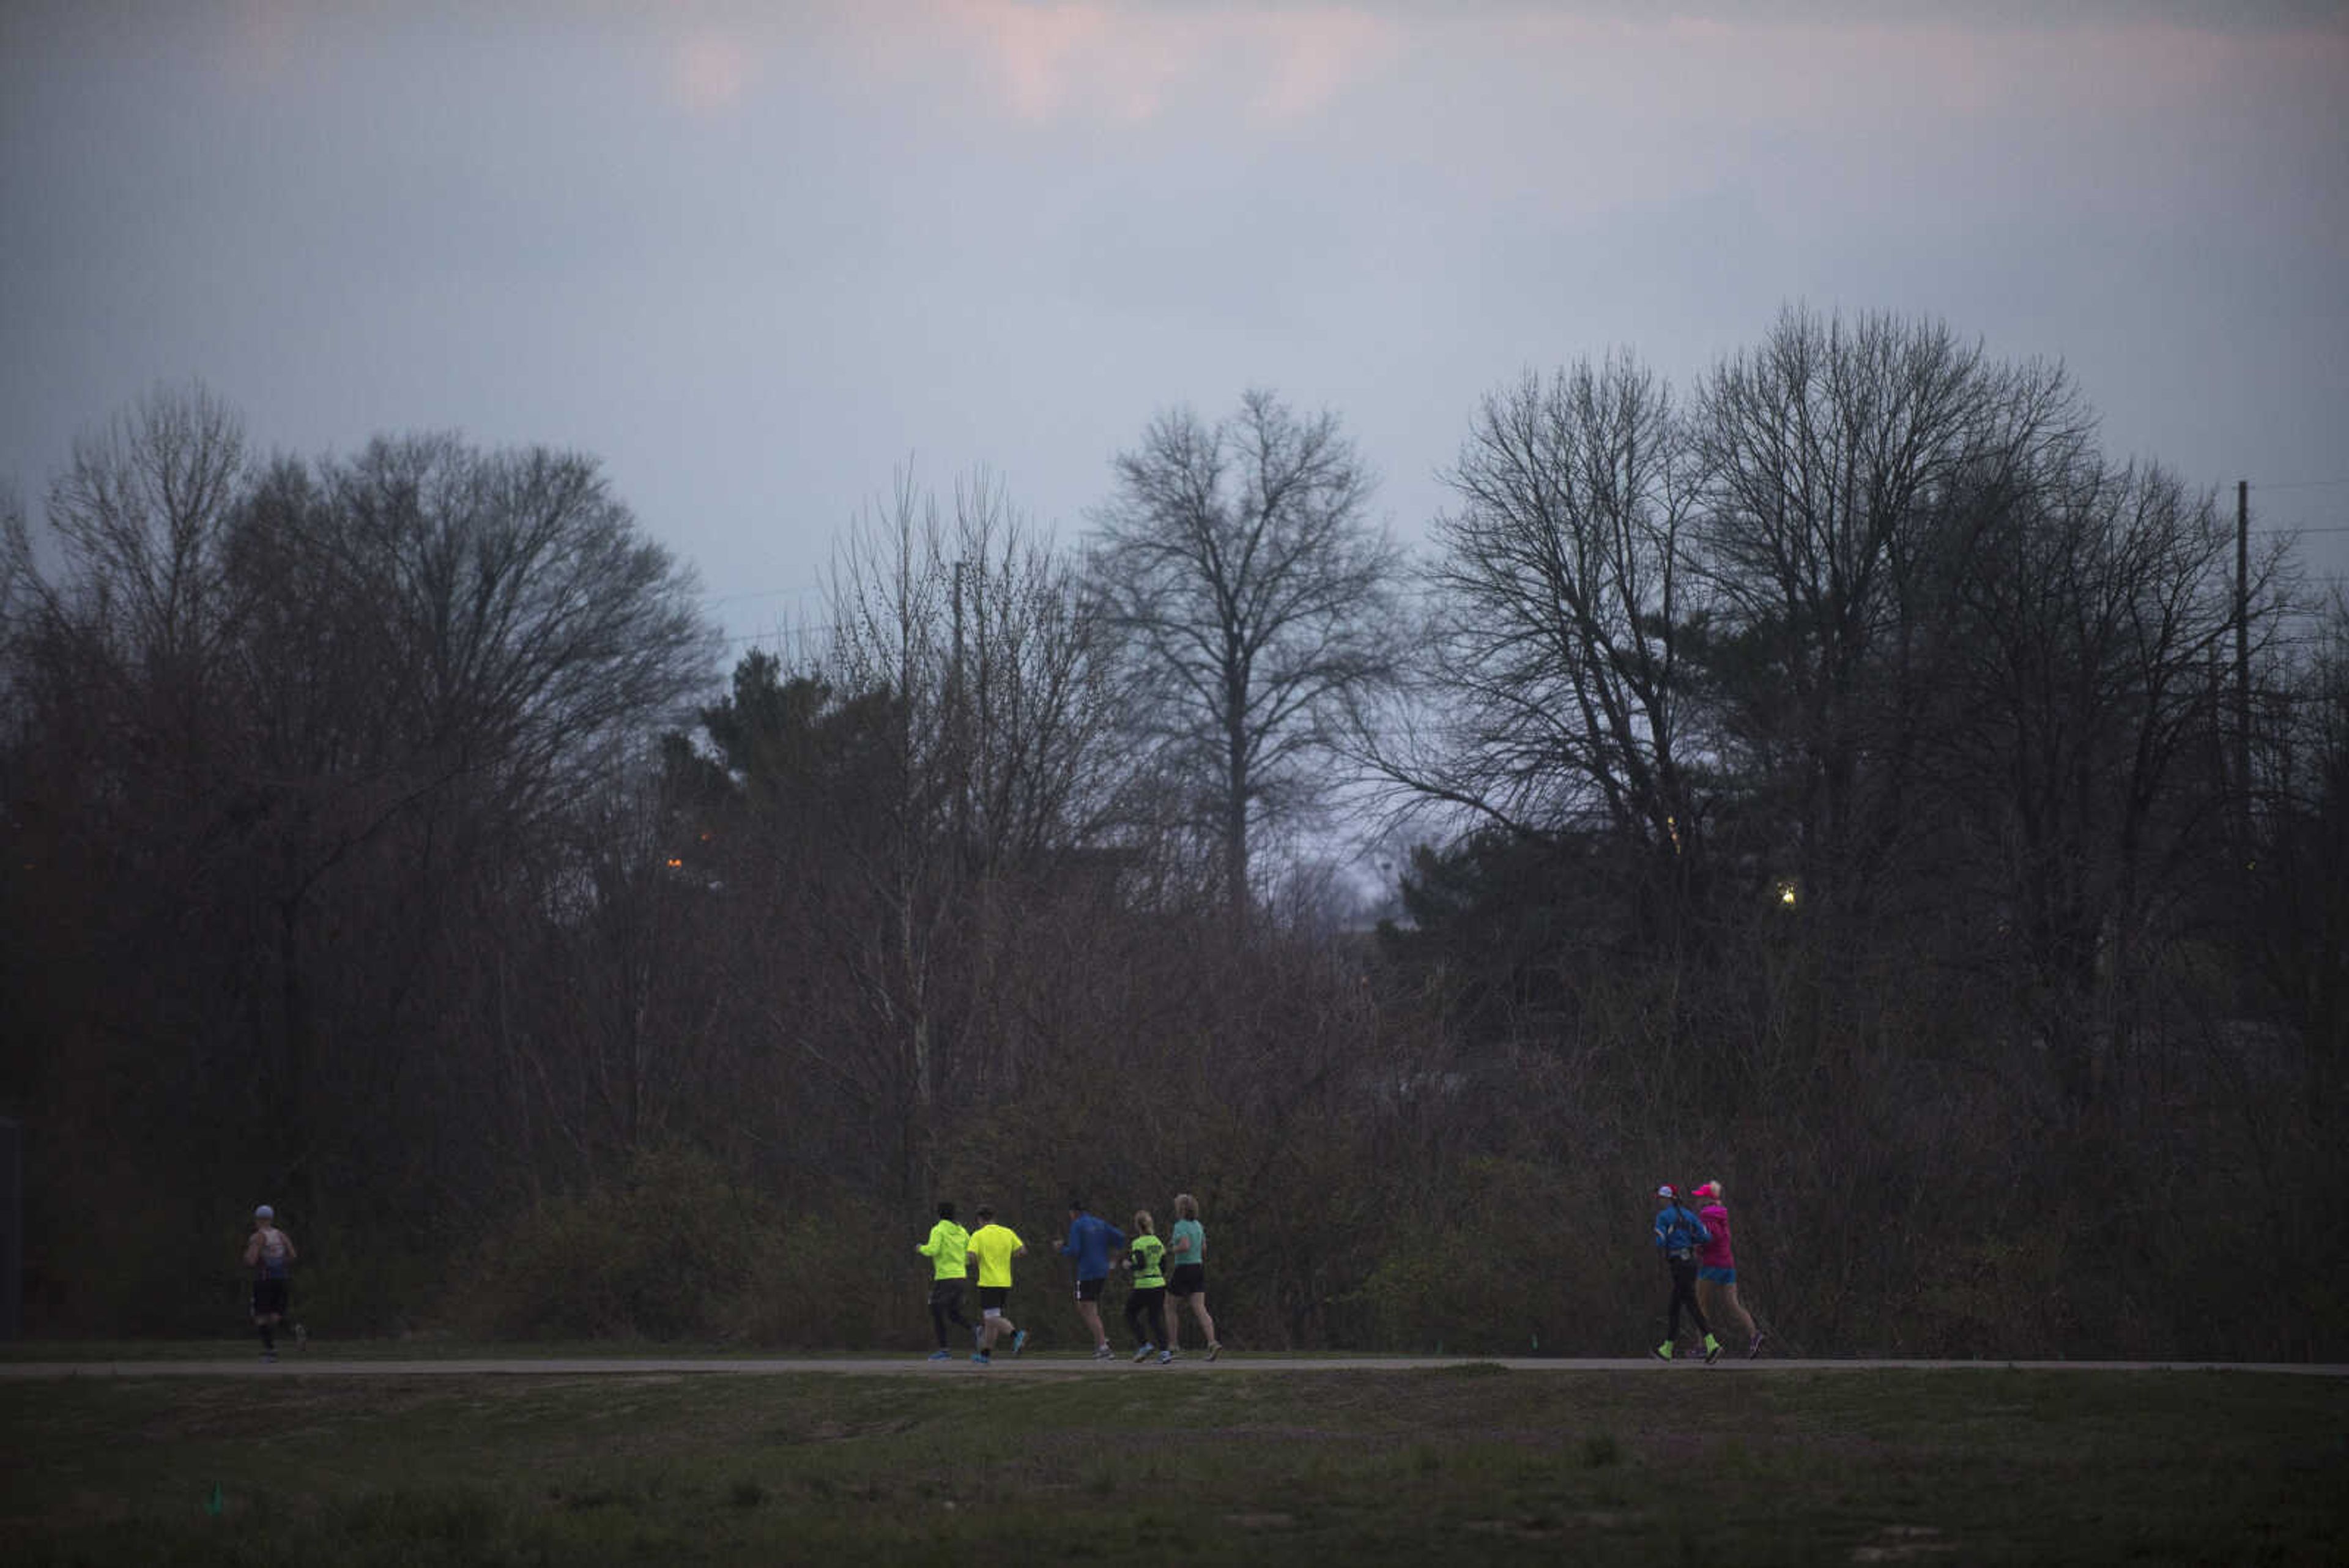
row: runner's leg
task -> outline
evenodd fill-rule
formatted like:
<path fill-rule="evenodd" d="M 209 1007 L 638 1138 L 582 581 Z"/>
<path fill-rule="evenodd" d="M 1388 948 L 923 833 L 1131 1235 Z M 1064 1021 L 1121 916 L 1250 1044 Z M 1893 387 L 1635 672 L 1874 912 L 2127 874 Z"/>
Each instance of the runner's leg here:
<path fill-rule="evenodd" d="M 1743 1332 L 1749 1343 L 1754 1338 L 1756 1332 L 1755 1323 L 1749 1312 L 1744 1306 L 1736 1285 L 1733 1282 L 1716 1287 L 1722 1303 L 1743 1325 Z"/>

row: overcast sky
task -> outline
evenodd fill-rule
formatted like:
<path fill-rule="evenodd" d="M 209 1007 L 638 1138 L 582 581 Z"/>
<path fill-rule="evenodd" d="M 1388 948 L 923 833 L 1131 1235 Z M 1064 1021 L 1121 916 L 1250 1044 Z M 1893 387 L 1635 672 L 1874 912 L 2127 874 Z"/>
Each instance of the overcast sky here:
<path fill-rule="evenodd" d="M 1072 538 L 1107 486 L 1110 457 L 1167 404 L 1219 415 L 1251 384 L 1340 413 L 1381 475 L 1380 512 L 1406 540 L 1422 532 L 1479 395 L 1521 371 L 1628 346 L 1683 389 L 1716 358 L 1758 340 L 1784 304 L 1935 314 L 2002 355 L 2063 358 L 2102 413 L 2110 451 L 2159 458 L 2199 486 L 2253 482 L 2255 521 L 2343 529 L 2305 542 L 2319 572 L 2349 567 L 2349 21 L 2338 4 L 1791 0 L 1785 4 L 1020 0 L 317 5 L 270 0 L 0 2 L 0 472 L 35 509 L 74 439 L 159 381 L 200 377 L 239 408 L 265 448 L 348 452 L 376 432 L 456 427 L 483 443 L 543 441 L 597 453 L 648 531 L 697 567 L 734 643 L 821 616 L 815 593 L 837 534 L 909 458 L 937 488 L 984 463 L 1034 520 Z"/>

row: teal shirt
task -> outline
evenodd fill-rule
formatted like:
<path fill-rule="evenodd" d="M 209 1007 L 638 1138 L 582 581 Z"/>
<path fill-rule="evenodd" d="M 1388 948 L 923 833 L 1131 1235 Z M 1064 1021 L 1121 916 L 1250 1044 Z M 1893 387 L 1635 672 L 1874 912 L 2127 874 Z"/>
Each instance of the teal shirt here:
<path fill-rule="evenodd" d="M 1176 1221 L 1172 1231 L 1166 1261 L 1169 1267 L 1179 1267 L 1191 1264 L 1205 1264 L 1205 1235 L 1203 1226 L 1195 1220 L 1181 1220 Z M 1187 1238 L 1189 1244 L 1186 1249 L 1179 1245 Z"/>

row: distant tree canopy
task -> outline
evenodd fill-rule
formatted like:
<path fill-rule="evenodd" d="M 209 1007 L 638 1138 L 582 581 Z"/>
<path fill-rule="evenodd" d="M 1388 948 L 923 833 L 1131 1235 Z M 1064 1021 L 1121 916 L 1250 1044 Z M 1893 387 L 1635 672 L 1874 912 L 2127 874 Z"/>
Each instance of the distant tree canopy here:
<path fill-rule="evenodd" d="M 2287 1250 L 2242 1220 L 2244 1195 L 2339 1179 L 2349 1018 L 2349 608 L 2302 600 L 2283 547 L 2235 576 L 2233 519 L 2157 466 L 2113 462 L 2059 368 L 1999 361 L 1933 321 L 1793 312 L 1678 395 L 1627 351 L 1505 383 L 1467 414 L 1450 507 L 1410 561 L 1368 519 L 1369 465 L 1336 421 L 1253 391 L 1220 423 L 1163 413 L 1112 465 L 1089 535 L 1063 547 L 982 473 L 936 495 L 905 476 L 838 541 L 822 630 L 789 657 L 753 648 L 723 672 L 693 584 L 579 454 L 398 436 L 336 460 L 255 459 L 236 417 L 202 388 L 161 391 L 78 445 L 35 515 L 0 489 L 0 1110 L 27 1124 L 30 1322 L 55 1331 L 212 1331 L 230 1311 L 239 1217 L 265 1196 L 304 1240 L 305 1302 L 344 1328 L 429 1323 L 497 1334 L 626 1334 L 854 1346 L 919 1342 L 915 1241 L 935 1199 L 995 1203 L 1040 1258 L 1071 1191 L 1110 1212 L 1195 1193 L 1216 1237 L 1217 1317 L 1234 1344 L 1598 1351 L 1651 1342 L 1660 1306 L 1640 1210 L 1659 1179 L 1729 1181 L 1747 1293 L 1793 1346 L 1961 1354 L 2343 1355 L 2349 1249 L 2327 1232 Z M 1400 857 L 1375 934 L 1279 846 L 1285 824 L 1332 828 L 1368 799 Z M 1523 1293 L 1525 1237 L 1543 1236 L 1554 1293 Z"/>
<path fill-rule="evenodd" d="M 2090 443 L 2091 417 L 2059 369 L 1993 362 L 1937 324 L 1787 313 L 1759 348 L 1718 366 L 1683 414 L 1651 374 L 1625 356 L 1518 384 L 1485 400 L 1451 481 L 1461 505 L 1436 524 L 1416 722 L 1366 734 L 1364 751 L 1407 801 L 1441 805 L 1509 838 L 1575 848 L 1576 877 L 1620 909 L 1572 920 L 1568 942 L 1615 930 L 1614 962 L 1734 953 L 1764 929 L 1820 965 L 1814 1001 L 1831 1009 L 1880 992 L 1887 964 L 1959 978 L 1981 1024 L 2038 1043 L 2066 1100 L 2080 1105 L 2140 1046 L 2174 1050 L 2178 995 L 2157 978 L 2238 888 L 2229 867 L 2228 712 L 2217 677 L 2236 622 L 2232 527 L 2164 472 L 2109 464 Z M 2271 644 L 2290 610 L 2271 560 L 2245 599 L 2259 644 Z M 1455 876 L 1423 861 L 1421 898 Z M 1492 864 L 1493 844 L 1467 840 L 1474 864 Z"/>

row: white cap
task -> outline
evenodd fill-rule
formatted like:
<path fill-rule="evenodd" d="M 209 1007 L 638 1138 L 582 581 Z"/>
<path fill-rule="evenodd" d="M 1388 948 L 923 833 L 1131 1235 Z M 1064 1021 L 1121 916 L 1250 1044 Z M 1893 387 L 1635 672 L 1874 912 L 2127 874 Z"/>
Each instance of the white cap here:
<path fill-rule="evenodd" d="M 257 1207 L 254 1213 L 255 1218 L 264 1220 L 274 1219 L 274 1209 L 269 1205 L 264 1204 Z"/>

